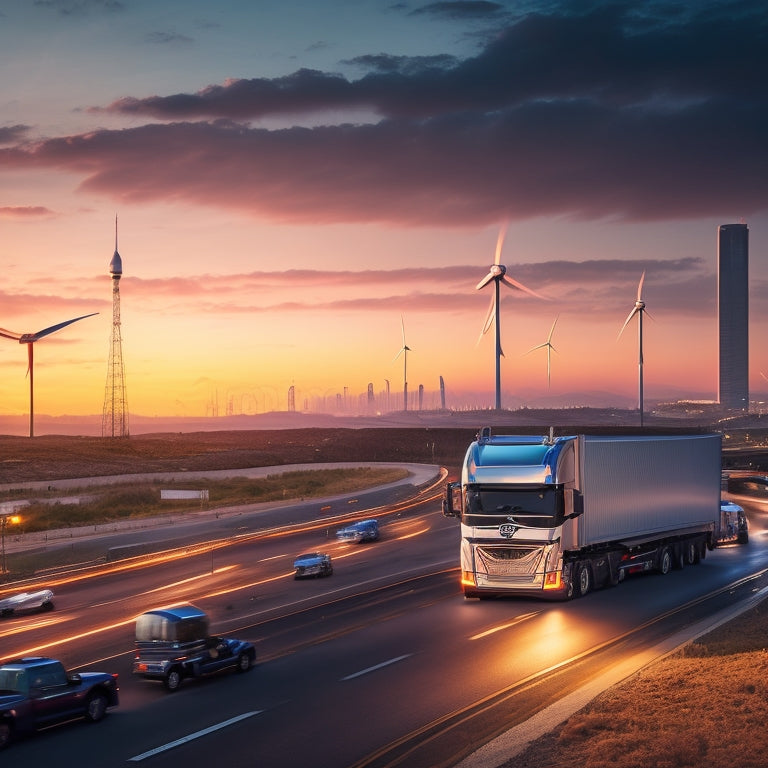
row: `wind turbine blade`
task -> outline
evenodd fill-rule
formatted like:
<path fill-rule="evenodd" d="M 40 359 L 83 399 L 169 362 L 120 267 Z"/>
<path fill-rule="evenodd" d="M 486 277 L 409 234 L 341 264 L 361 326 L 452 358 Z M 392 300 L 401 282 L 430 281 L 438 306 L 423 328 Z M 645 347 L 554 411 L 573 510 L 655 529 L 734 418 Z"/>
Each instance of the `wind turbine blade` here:
<path fill-rule="evenodd" d="M 645 271 L 643 271 L 638 285 L 637 300 L 638 301 L 642 301 L 642 289 L 645 277 Z"/>
<path fill-rule="evenodd" d="M 559 318 L 559 314 L 558 314 L 555 319 L 552 325 L 548 338 L 547 343 L 549 344 L 551 341 L 555 327 Z"/>
<path fill-rule="evenodd" d="M 406 349 L 404 346 L 403 348 L 401 348 L 393 359 L 392 362 L 394 363 L 400 356 L 400 355 L 404 353 Z"/>
<path fill-rule="evenodd" d="M 529 349 L 524 355 L 530 354 L 532 352 L 538 349 L 550 346 L 548 343 L 542 343 Z"/>
<path fill-rule="evenodd" d="M 92 313 L 82 316 L 60 323 L 37 332 L 35 334 L 31 334 L 31 340 L 35 341 L 58 330 L 82 319 L 98 314 L 99 313 Z"/>
<path fill-rule="evenodd" d="M 401 326 L 402 330 L 403 348 L 406 348 L 405 334 L 404 325 L 404 320 L 402 314 L 401 317 Z"/>
<path fill-rule="evenodd" d="M 22 334 L 9 331 L 5 329 L 0 328 L 0 336 L 11 339 L 15 340 L 19 340 L 21 338 Z"/>
<path fill-rule="evenodd" d="M 634 307 L 629 314 L 622 327 L 617 337 L 617 341 L 618 340 L 629 323 L 635 314 L 639 311 L 637 307 Z"/>
<path fill-rule="evenodd" d="M 476 290 L 480 290 L 486 285 L 494 278 L 494 273 L 490 272 L 476 285 Z"/>
<path fill-rule="evenodd" d="M 495 320 L 496 298 L 494 293 L 491 298 L 488 310 L 483 326 L 482 335 L 486 333 L 492 326 Z"/>
<path fill-rule="evenodd" d="M 500 279 L 503 284 L 512 289 L 516 289 L 524 292 L 534 297 L 546 300 L 546 297 L 528 288 L 518 281 L 505 275 Z"/>
<path fill-rule="evenodd" d="M 500 263 L 501 254 L 506 234 L 507 228 L 506 222 L 500 229 L 496 247 L 494 263 L 495 265 L 499 265 Z"/>

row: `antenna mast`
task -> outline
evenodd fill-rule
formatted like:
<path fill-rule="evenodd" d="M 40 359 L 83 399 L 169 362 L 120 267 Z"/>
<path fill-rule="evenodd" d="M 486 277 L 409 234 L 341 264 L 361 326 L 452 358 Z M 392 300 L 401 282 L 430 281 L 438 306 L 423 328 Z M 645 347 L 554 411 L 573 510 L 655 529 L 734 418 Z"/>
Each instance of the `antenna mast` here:
<path fill-rule="evenodd" d="M 109 268 L 112 281 L 113 317 L 102 423 L 102 437 L 129 437 L 127 404 L 122 354 L 119 281 L 122 276 L 122 262 L 118 249 L 117 214 L 115 220 L 115 250 Z"/>

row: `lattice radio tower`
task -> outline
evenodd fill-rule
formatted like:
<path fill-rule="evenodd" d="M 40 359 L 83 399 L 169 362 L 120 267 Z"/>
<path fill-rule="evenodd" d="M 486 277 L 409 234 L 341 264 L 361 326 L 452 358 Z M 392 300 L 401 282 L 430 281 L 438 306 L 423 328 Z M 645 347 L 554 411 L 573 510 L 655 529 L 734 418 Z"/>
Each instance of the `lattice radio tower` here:
<path fill-rule="evenodd" d="M 117 216 L 115 222 L 115 250 L 109 268 L 112 281 L 113 313 L 112 327 L 102 424 L 102 436 L 110 437 L 129 437 L 128 415 L 122 352 L 119 282 L 122 275 L 122 261 L 118 251 Z"/>

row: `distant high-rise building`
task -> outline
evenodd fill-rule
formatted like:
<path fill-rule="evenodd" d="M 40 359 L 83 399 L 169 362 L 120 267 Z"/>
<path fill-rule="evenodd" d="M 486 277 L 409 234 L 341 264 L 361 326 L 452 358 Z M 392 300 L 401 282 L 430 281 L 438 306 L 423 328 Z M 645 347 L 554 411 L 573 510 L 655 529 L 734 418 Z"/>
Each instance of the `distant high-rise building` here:
<path fill-rule="evenodd" d="M 102 423 L 102 436 L 117 437 L 129 437 L 127 404 L 122 352 L 119 282 L 122 276 L 122 262 L 117 245 L 117 217 L 115 223 L 115 249 L 109 268 L 112 282 L 113 312 L 108 367 Z"/>
<path fill-rule="evenodd" d="M 719 378 L 718 399 L 721 406 L 728 409 L 749 410 L 749 327 L 748 290 L 748 226 L 740 223 L 718 226 L 718 312 L 719 334 Z"/>

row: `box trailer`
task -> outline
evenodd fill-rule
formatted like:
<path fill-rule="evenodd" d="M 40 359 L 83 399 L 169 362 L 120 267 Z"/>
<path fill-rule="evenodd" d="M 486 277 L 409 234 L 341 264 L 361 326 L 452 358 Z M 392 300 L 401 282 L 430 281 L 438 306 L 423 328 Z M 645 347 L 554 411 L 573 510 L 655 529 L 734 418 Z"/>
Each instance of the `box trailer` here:
<path fill-rule="evenodd" d="M 747 519 L 737 505 L 721 506 L 721 435 L 713 434 L 649 436 L 599 436 L 585 435 L 558 437 L 495 435 L 485 427 L 467 449 L 460 481 L 448 485 L 443 506 L 444 514 L 461 518 L 461 581 L 466 598 L 516 594 L 561 599 L 587 594 L 591 589 L 622 581 L 628 573 L 652 570 L 667 574 L 672 568 L 698 564 L 712 548 L 723 542 L 747 542 Z"/>

